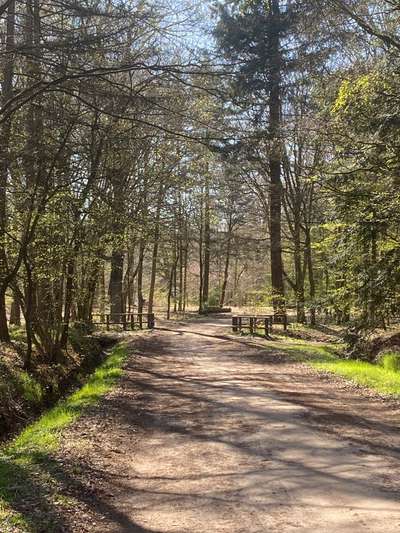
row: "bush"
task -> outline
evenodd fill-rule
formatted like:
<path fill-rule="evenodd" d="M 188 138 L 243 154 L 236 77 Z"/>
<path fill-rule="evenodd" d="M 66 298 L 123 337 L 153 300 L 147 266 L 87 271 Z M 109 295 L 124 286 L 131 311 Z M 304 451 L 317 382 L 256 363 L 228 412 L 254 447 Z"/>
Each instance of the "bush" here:
<path fill-rule="evenodd" d="M 92 333 L 91 327 L 83 323 L 79 322 L 74 324 L 69 333 L 69 340 L 71 345 L 75 352 L 86 356 L 90 359 L 92 357 L 98 357 L 102 350 L 101 346 L 97 339 L 93 338 L 90 334 Z"/>
<path fill-rule="evenodd" d="M 378 356 L 378 362 L 384 369 L 397 372 L 400 372 L 400 353 L 398 352 L 384 352 Z"/>
<path fill-rule="evenodd" d="M 31 376 L 27 372 L 19 371 L 16 377 L 16 387 L 22 397 L 28 402 L 34 405 L 39 405 L 43 402 L 44 392 L 42 386 Z"/>

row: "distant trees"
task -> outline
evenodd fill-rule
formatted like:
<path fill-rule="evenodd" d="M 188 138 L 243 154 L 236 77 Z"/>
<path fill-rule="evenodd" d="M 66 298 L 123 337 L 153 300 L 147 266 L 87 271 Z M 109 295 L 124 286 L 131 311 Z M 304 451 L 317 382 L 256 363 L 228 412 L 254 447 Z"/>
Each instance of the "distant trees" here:
<path fill-rule="evenodd" d="M 10 341 L 9 323 L 25 325 L 27 342 L 26 365 L 31 365 L 34 354 L 40 352 L 54 363 L 67 345 L 71 323 L 89 322 L 94 311 L 116 318 L 127 311 L 154 311 L 160 303 L 171 312 L 246 303 L 252 299 L 273 305 L 277 313 L 293 305 L 299 321 L 315 321 L 322 312 L 346 323 L 351 316 L 371 326 L 384 323 L 398 307 L 398 199 L 397 136 L 399 80 L 398 9 L 386 1 L 318 2 L 263 2 L 219 2 L 216 36 L 221 60 L 214 60 L 211 51 L 175 50 L 168 38 L 171 21 L 180 25 L 179 10 L 169 15 L 150 2 L 90 1 L 86 3 L 10 0 L 0 7 L 0 341 Z"/>

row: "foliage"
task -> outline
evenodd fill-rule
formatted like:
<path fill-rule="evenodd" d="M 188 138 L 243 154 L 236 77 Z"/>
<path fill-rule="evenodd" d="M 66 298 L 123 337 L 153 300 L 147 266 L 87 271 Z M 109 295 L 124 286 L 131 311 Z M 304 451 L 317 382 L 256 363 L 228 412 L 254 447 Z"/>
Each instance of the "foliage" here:
<path fill-rule="evenodd" d="M 380 354 L 379 353 L 378 362 L 384 369 L 389 371 L 400 372 L 400 354 L 397 352 L 384 352 Z"/>

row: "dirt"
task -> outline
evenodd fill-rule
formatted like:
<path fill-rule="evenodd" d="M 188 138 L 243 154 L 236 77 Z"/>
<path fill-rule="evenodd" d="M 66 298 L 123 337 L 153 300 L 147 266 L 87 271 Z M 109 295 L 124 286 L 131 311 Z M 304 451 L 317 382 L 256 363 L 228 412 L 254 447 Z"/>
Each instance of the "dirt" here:
<path fill-rule="evenodd" d="M 64 434 L 63 450 L 58 459 L 64 466 L 70 480 L 65 489 L 66 500 L 60 510 L 60 531 L 87 532 L 239 533 L 290 532 L 359 532 L 388 533 L 400 531 L 400 467 L 399 404 L 350 385 L 345 381 L 314 372 L 269 349 L 266 340 L 253 342 L 229 336 L 223 319 L 212 321 L 203 319 L 186 324 L 177 324 L 131 340 L 132 353 L 119 386 Z M 70 506 L 67 497 L 76 500 Z"/>

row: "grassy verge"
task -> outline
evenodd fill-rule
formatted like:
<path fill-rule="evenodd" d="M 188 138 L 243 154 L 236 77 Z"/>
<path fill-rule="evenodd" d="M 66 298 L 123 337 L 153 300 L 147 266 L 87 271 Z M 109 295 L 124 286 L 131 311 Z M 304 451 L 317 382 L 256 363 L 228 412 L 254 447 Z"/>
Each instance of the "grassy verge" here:
<path fill-rule="evenodd" d="M 276 341 L 268 341 L 268 347 L 281 353 L 290 355 L 294 360 L 305 363 L 319 371 L 331 372 L 362 386 L 367 387 L 382 394 L 399 397 L 400 393 L 400 358 L 398 354 L 387 353 L 382 355 L 379 364 L 374 364 L 362 361 L 342 359 L 339 354 L 345 346 L 335 343 L 314 342 L 278 336 Z M 256 336 L 262 337 L 264 333 L 260 330 Z"/>
<path fill-rule="evenodd" d="M 360 361 L 338 359 L 334 361 L 326 362 L 315 362 L 311 364 L 315 369 L 331 372 L 337 374 L 358 384 L 373 389 L 382 394 L 394 396 L 400 396 L 400 373 L 392 370 L 388 370 L 376 364 Z"/>
<path fill-rule="evenodd" d="M 381 364 L 374 364 L 362 361 L 350 360 L 340 358 L 339 353 L 342 347 L 338 344 L 322 343 L 317 343 L 302 341 L 297 341 L 282 339 L 282 341 L 276 342 L 269 342 L 268 345 L 280 351 L 291 355 L 295 360 L 304 362 L 317 370 L 330 372 L 341 376 L 359 385 L 367 387 L 385 395 L 400 396 L 400 372 L 396 370 L 395 365 L 390 366 L 386 364 L 391 361 L 392 355 L 389 354 L 381 358 Z"/>
<path fill-rule="evenodd" d="M 117 346 L 102 364 L 95 371 L 83 387 L 60 402 L 37 421 L 28 427 L 14 440 L 0 451 L 0 532 L 5 533 L 18 531 L 31 532 L 44 531 L 49 532 L 60 529 L 57 512 L 57 507 L 63 497 L 58 490 L 62 472 L 59 465 L 52 456 L 60 448 L 62 430 L 80 417 L 84 409 L 97 403 L 112 387 L 122 372 L 122 367 L 128 353 L 124 346 Z"/>

